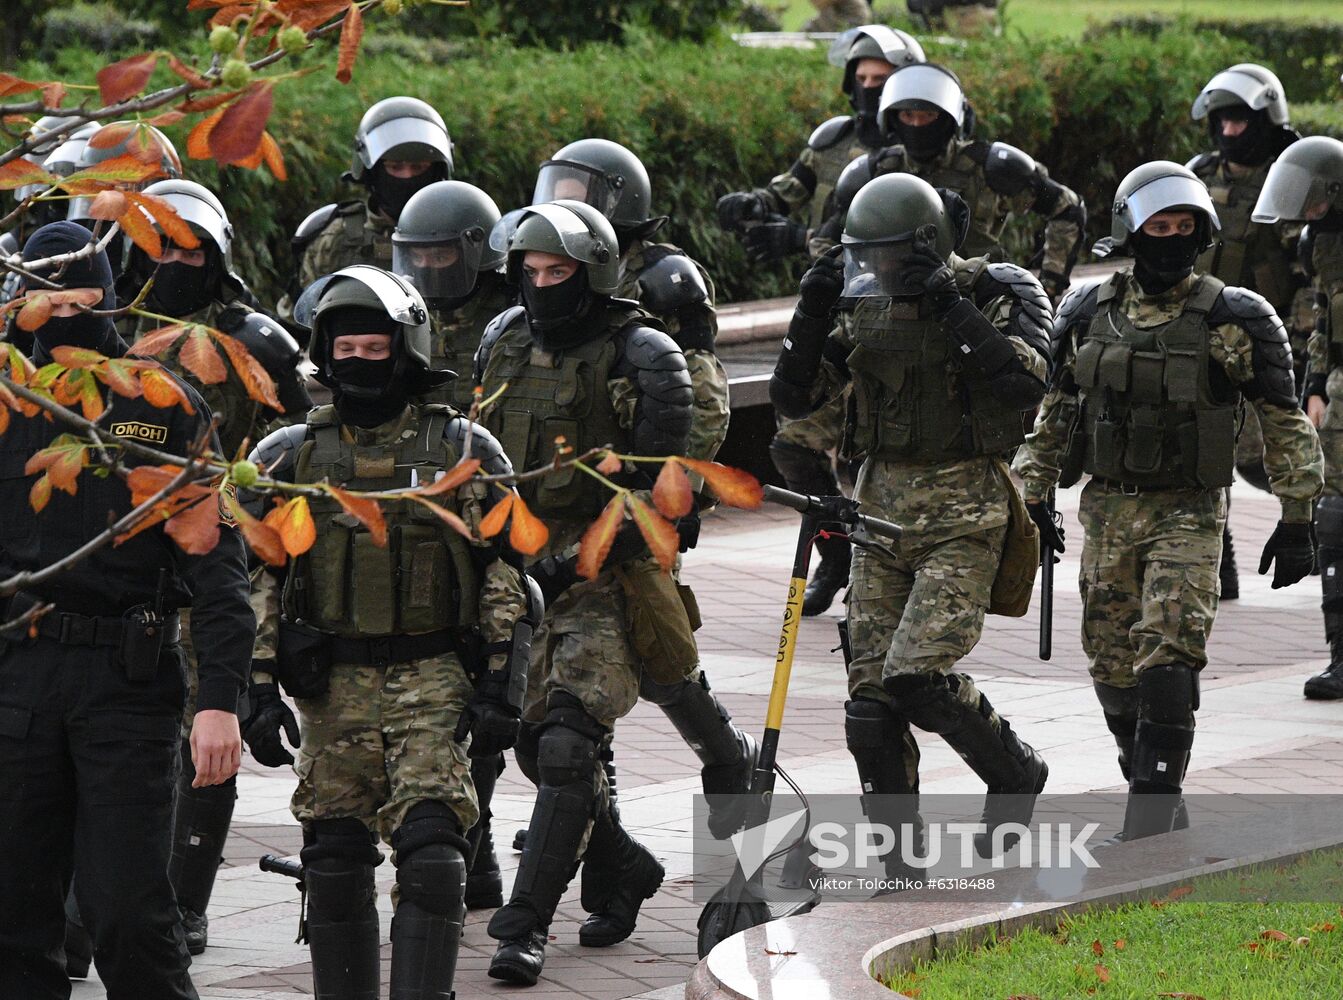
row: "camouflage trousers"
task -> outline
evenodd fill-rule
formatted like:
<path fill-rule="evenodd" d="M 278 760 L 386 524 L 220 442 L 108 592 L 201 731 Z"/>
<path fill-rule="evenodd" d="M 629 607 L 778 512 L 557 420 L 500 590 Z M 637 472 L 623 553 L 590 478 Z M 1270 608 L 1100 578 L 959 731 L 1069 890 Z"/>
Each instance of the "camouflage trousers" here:
<path fill-rule="evenodd" d="M 827 402 L 809 415 L 797 419 L 779 418 L 779 426 L 774 440 L 819 452 L 833 452 L 841 445 L 848 394 L 847 390 L 838 397 Z"/>
<path fill-rule="evenodd" d="M 302 824 L 317 819 L 357 818 L 387 841 L 413 805 L 426 800 L 440 801 L 453 810 L 463 831 L 475 824 L 479 814 L 465 744 L 456 744 L 451 736 L 473 687 L 455 654 L 450 653 L 382 668 L 360 665 L 336 665 L 332 667 L 329 690 L 323 697 L 298 700 L 302 737 L 296 768 L 300 780 L 291 802 L 291 812 Z"/>
<path fill-rule="evenodd" d="M 1226 490 L 1161 490 L 1128 495 L 1093 481 L 1083 489 L 1079 513 L 1085 534 L 1081 558 L 1082 642 L 1093 679 L 1115 687 L 1133 687 L 1138 673 L 1152 665 L 1183 664 L 1199 670 L 1207 663 L 1206 644 L 1217 609 L 1222 535 L 1227 515 Z"/>
<path fill-rule="evenodd" d="M 1318 433 L 1324 457 L 1325 482 L 1324 495 L 1336 496 L 1343 495 L 1343 367 L 1335 367 L 1329 373 L 1326 390 L 1330 400 L 1326 407 L 1325 414 Z"/>

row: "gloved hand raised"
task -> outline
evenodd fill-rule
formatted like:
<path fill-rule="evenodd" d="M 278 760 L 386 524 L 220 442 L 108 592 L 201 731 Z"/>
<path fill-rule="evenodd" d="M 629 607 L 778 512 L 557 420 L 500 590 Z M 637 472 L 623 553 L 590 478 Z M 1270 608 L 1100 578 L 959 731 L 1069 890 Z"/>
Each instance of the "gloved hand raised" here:
<path fill-rule="evenodd" d="M 961 300 L 962 296 L 957 286 L 954 272 L 946 261 L 926 242 L 915 240 L 911 251 L 904 264 L 905 278 L 909 285 L 922 285 L 934 314 L 941 316 L 946 314 Z"/>
<path fill-rule="evenodd" d="M 742 222 L 762 219 L 768 211 L 760 195 L 756 192 L 733 192 L 720 197 L 715 205 L 720 226 L 727 230 L 736 230 Z"/>
<path fill-rule="evenodd" d="M 799 284 L 799 306 L 804 313 L 815 318 L 827 317 L 841 297 L 845 285 L 842 246 L 836 245 L 819 257 L 804 274 Z"/>
<path fill-rule="evenodd" d="M 753 226 L 743 233 L 742 240 L 748 260 L 755 265 L 783 260 L 787 256 L 805 251 L 807 240 L 807 228 L 800 223 L 781 217 L 776 217 L 771 221 L 763 222 Z"/>

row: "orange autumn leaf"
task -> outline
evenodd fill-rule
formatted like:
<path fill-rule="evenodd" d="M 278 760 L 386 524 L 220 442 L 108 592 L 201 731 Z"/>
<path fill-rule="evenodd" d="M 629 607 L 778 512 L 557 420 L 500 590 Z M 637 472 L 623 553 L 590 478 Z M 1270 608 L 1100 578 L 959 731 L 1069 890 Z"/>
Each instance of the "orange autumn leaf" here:
<path fill-rule="evenodd" d="M 338 64 L 336 76 L 341 83 L 346 84 L 350 82 L 364 27 L 362 15 L 358 6 L 352 3 L 346 13 L 340 34 L 338 49 Z"/>
<path fill-rule="evenodd" d="M 1097 977 L 1101 982 L 1106 983 L 1110 982 L 1111 978 L 1111 975 L 1108 969 L 1103 965 L 1098 963 L 1094 966 L 1094 970 Z"/>
<path fill-rule="evenodd" d="M 87 449 L 78 439 L 68 434 L 62 434 L 49 446 L 31 455 L 25 464 L 24 475 L 34 475 L 41 472 L 51 481 L 51 485 L 71 495 L 75 495 L 77 488 L 77 479 L 88 460 Z"/>
<path fill-rule="evenodd" d="M 235 338 L 216 330 L 210 329 L 210 335 L 224 350 L 249 397 L 279 412 L 283 412 L 283 407 L 278 398 L 274 381 L 259 361 L 253 357 L 244 345 Z"/>
<path fill-rule="evenodd" d="M 166 532 L 184 552 L 193 555 L 203 555 L 213 550 L 218 543 L 221 521 L 219 504 L 217 500 L 212 503 L 213 491 L 197 487 L 205 495 L 181 508 L 170 517 L 166 525 Z"/>
<path fill-rule="evenodd" d="M 126 192 L 127 200 L 147 213 L 168 238 L 179 248 L 190 250 L 199 248 L 201 244 L 200 238 L 191 227 L 178 213 L 171 203 L 162 197 L 136 192 Z"/>
<path fill-rule="evenodd" d="M 95 165 L 69 175 L 59 181 L 58 186 L 69 193 L 81 195 L 93 195 L 113 184 L 137 184 L 166 176 L 160 159 L 148 159 L 134 153 L 125 153 L 102 161 Z M 95 138 L 102 133 L 95 133 Z"/>
<path fill-rule="evenodd" d="M 257 519 L 240 504 L 232 491 L 227 491 L 221 494 L 221 503 L 241 531 L 250 549 L 268 565 L 279 567 L 286 565 L 288 553 L 278 531 L 270 525 Z"/>
<path fill-rule="evenodd" d="M 219 121 L 209 132 L 208 145 L 211 156 L 221 164 L 234 163 L 245 158 L 258 149 L 264 129 L 273 109 L 273 84 L 268 81 L 257 81 L 249 86 L 240 98 L 223 111 Z"/>
<path fill-rule="evenodd" d="M 263 522 L 276 531 L 284 547 L 285 552 L 292 557 L 298 556 L 309 550 L 316 541 L 316 530 L 306 497 L 298 496 L 276 506 L 264 516 Z"/>
<path fill-rule="evenodd" d="M 1283 942 L 1290 940 L 1289 936 L 1280 930 L 1273 929 L 1269 929 L 1259 933 L 1259 939 Z"/>
<path fill-rule="evenodd" d="M 96 220 L 110 221 L 115 220 L 126 212 L 129 203 L 124 192 L 114 189 L 108 189 L 97 194 L 90 203 L 89 212 L 89 217 Z"/>
<path fill-rule="evenodd" d="M 148 83 L 157 64 L 159 54 L 152 52 L 127 58 L 100 69 L 95 78 L 99 87 L 101 102 L 105 105 L 115 104 L 126 100 L 143 90 Z"/>
<path fill-rule="evenodd" d="M 679 551 L 679 537 L 674 526 L 650 508 L 641 500 L 632 494 L 625 494 L 625 500 L 642 535 L 650 550 L 663 570 L 668 572 L 672 569 Z"/>
<path fill-rule="evenodd" d="M 224 111 L 220 110 L 196 123 L 187 136 L 186 148 L 189 159 L 210 159 L 212 156 L 210 144 L 210 135 L 223 116 Z"/>
<path fill-rule="evenodd" d="M 586 579 L 592 579 L 597 576 L 609 553 L 615 538 L 624 519 L 624 496 L 618 493 L 610 500 L 598 519 L 589 526 L 582 537 L 576 568 L 578 575 Z"/>
<path fill-rule="evenodd" d="M 131 491 L 132 506 L 138 506 L 149 500 L 157 493 L 168 486 L 175 477 L 182 471 L 182 467 L 173 465 L 163 465 L 157 466 L 141 465 L 131 469 L 127 476 L 127 484 Z"/>
<path fill-rule="evenodd" d="M 31 508 L 38 513 L 42 512 L 50 500 L 51 494 L 51 481 L 47 475 L 41 475 L 34 483 L 30 491 L 29 500 Z"/>
<path fill-rule="evenodd" d="M 38 184 L 50 186 L 58 180 L 39 165 L 20 157 L 0 165 L 0 190 L 13 190 L 20 187 Z"/>
<path fill-rule="evenodd" d="M 47 322 L 51 315 L 52 305 L 49 295 L 30 295 L 20 309 L 16 321 L 17 325 L 22 331 L 33 332 Z"/>
<path fill-rule="evenodd" d="M 40 89 L 41 84 L 23 79 L 7 73 L 0 73 L 0 98 L 5 98 L 11 95 Z"/>
<path fill-rule="evenodd" d="M 1104 947 L 1098 939 L 1092 941 L 1091 948 L 1094 955 L 1098 957 L 1104 955 Z"/>
<path fill-rule="evenodd" d="M 143 371 L 141 378 L 141 386 L 145 400 L 157 408 L 161 409 L 179 405 L 189 414 L 195 412 L 186 393 L 174 378 L 161 368 L 154 368 Z"/>
<path fill-rule="evenodd" d="M 130 353 L 144 357 L 158 355 L 173 345 L 185 332 L 191 328 L 190 324 L 175 323 L 151 331 L 142 336 L 131 346 Z"/>
<path fill-rule="evenodd" d="M 224 91 L 202 95 L 185 100 L 176 106 L 176 110 L 188 114 L 204 112 L 213 110 L 227 103 L 237 97 L 240 91 Z M 203 156 L 193 158 L 208 158 L 208 153 Z"/>
<path fill-rule="evenodd" d="M 606 476 L 610 476 L 619 473 L 623 468 L 623 462 L 615 452 L 611 451 L 607 451 L 605 455 L 601 460 L 596 467 L 597 471 Z"/>
<path fill-rule="evenodd" d="M 144 369 L 144 363 L 128 359 L 110 359 L 97 372 L 98 378 L 119 395 L 130 398 L 138 398 L 143 395 L 138 373 Z"/>
<path fill-rule="evenodd" d="M 417 494 L 410 494 L 410 499 L 426 508 L 468 540 L 476 541 L 469 527 L 458 515 L 436 503 Z"/>
<path fill-rule="evenodd" d="M 136 207 L 131 207 L 122 215 L 117 220 L 123 232 L 137 246 L 154 260 L 162 255 L 163 249 L 161 236 L 148 217 Z"/>
<path fill-rule="evenodd" d="M 259 148 L 262 161 L 278 182 L 285 182 L 288 178 L 282 152 L 278 144 L 269 131 L 263 131 Z"/>
<path fill-rule="evenodd" d="M 544 547 L 549 537 L 549 530 L 545 524 L 531 512 L 522 498 L 519 496 L 514 499 L 509 541 L 513 549 L 525 555 L 534 555 Z"/>
<path fill-rule="evenodd" d="M 42 83 L 43 103 L 48 108 L 58 108 L 63 102 L 67 94 L 67 88 L 65 84 L 58 81 Z"/>
<path fill-rule="evenodd" d="M 67 345 L 61 345 L 53 348 L 51 352 L 52 359 L 57 363 L 67 368 L 74 369 L 81 369 L 94 367 L 103 363 L 108 360 L 106 356 L 97 351 L 84 348 L 78 348 Z M 81 289 L 80 292 L 93 292 L 93 298 L 95 302 L 101 297 L 101 293 L 88 289 Z M 59 304 L 58 295 L 70 293 L 53 293 L 52 299 Z M 91 305 L 94 303 L 85 301 L 85 304 Z"/>
<path fill-rule="evenodd" d="M 419 496 L 426 497 L 438 496 L 451 491 L 457 488 L 469 480 L 481 466 L 480 458 L 464 458 L 431 484 L 416 491 Z"/>
<path fill-rule="evenodd" d="M 276 9 L 280 14 L 288 18 L 291 23 L 308 31 L 320 26 L 343 14 L 351 4 L 351 0 L 277 0 Z"/>
<path fill-rule="evenodd" d="M 376 501 L 368 498 L 360 497 L 334 486 L 329 486 L 329 490 L 346 512 L 358 520 L 369 532 L 373 543 L 379 547 L 385 547 L 387 543 L 387 528 L 381 510 Z"/>
<path fill-rule="evenodd" d="M 227 377 L 227 370 L 222 359 L 212 343 L 207 329 L 197 325 L 191 330 L 178 355 L 179 360 L 186 370 L 197 377 L 204 384 L 216 384 L 224 382 Z"/>
<path fill-rule="evenodd" d="M 690 513 L 693 506 L 693 496 L 689 480 L 683 468 L 678 462 L 669 461 L 664 463 L 654 486 L 652 496 L 655 506 L 666 517 L 672 519 L 683 517 Z"/>
<path fill-rule="evenodd" d="M 479 531 L 482 538 L 491 538 L 499 534 L 505 526 L 517 495 L 510 491 L 482 518 L 479 527 Z"/>
<path fill-rule="evenodd" d="M 159 128 L 164 128 L 171 127 L 181 122 L 186 117 L 185 113 L 177 110 L 169 110 L 146 120 L 144 124 Z"/>
<path fill-rule="evenodd" d="M 211 81 L 187 65 L 176 55 L 168 54 L 168 64 L 173 73 L 194 87 L 205 89 L 211 87 Z"/>
<path fill-rule="evenodd" d="M 701 476 L 709 486 L 726 505 L 745 509 L 758 509 L 763 501 L 763 489 L 756 478 L 743 470 L 713 462 L 679 457 L 675 461 L 684 465 L 693 472 Z"/>

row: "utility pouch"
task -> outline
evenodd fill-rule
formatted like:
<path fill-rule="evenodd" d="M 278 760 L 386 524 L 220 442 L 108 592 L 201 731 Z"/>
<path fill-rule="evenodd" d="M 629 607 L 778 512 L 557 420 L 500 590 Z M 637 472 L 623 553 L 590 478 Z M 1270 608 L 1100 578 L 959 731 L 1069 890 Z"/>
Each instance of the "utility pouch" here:
<path fill-rule="evenodd" d="M 123 630 L 118 652 L 118 658 L 128 681 L 135 683 L 149 682 L 156 676 L 167 625 L 164 619 L 144 605 L 128 610 L 122 617 Z"/>
<path fill-rule="evenodd" d="M 295 698 L 309 699 L 323 696 L 328 691 L 331 666 L 330 637 L 325 633 L 302 624 L 281 620 L 278 626 L 277 645 L 277 679 L 286 692 Z"/>
<path fill-rule="evenodd" d="M 614 572 L 626 596 L 626 615 L 630 630 L 631 645 L 644 670 L 654 682 L 661 684 L 677 683 L 690 675 L 698 664 L 698 649 L 693 634 L 700 624 L 699 611 L 692 592 L 677 583 L 671 575 L 662 571 L 654 559 L 645 558 L 619 566 Z"/>
<path fill-rule="evenodd" d="M 1098 417 L 1094 423 L 1092 433 L 1092 451 L 1097 469 L 1105 470 L 1105 474 L 1114 475 L 1110 470 L 1119 470 L 1124 449 L 1124 427 L 1122 422 L 1104 417 Z"/>
<path fill-rule="evenodd" d="M 1163 430 L 1158 410 L 1145 408 L 1133 410 L 1129 416 L 1129 432 L 1122 466 L 1129 472 L 1142 475 L 1154 474 L 1161 468 Z"/>

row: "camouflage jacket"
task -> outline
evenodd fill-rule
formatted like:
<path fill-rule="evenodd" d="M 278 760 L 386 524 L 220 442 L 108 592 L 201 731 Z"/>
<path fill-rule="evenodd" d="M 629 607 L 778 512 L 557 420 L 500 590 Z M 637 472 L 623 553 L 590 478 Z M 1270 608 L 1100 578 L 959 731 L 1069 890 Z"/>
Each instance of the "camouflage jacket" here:
<path fill-rule="evenodd" d="M 1343 366 L 1343 231 L 1330 230 L 1315 234 L 1311 251 L 1313 284 L 1316 294 L 1316 323 L 1308 343 L 1308 367 L 1306 381 L 1306 395 L 1320 395 L 1328 398 L 1323 384 L 1332 370 Z M 1337 342 L 1332 351 L 1330 345 Z"/>
<path fill-rule="evenodd" d="M 432 334 L 432 348 L 431 367 L 436 370 L 448 369 L 456 373 L 457 378 L 424 397 L 426 401 L 451 404 L 463 413 L 468 413 L 474 400 L 473 360 L 486 325 L 511 304 L 511 297 L 503 283 L 491 277 L 465 305 L 455 310 L 429 309 Z"/>

